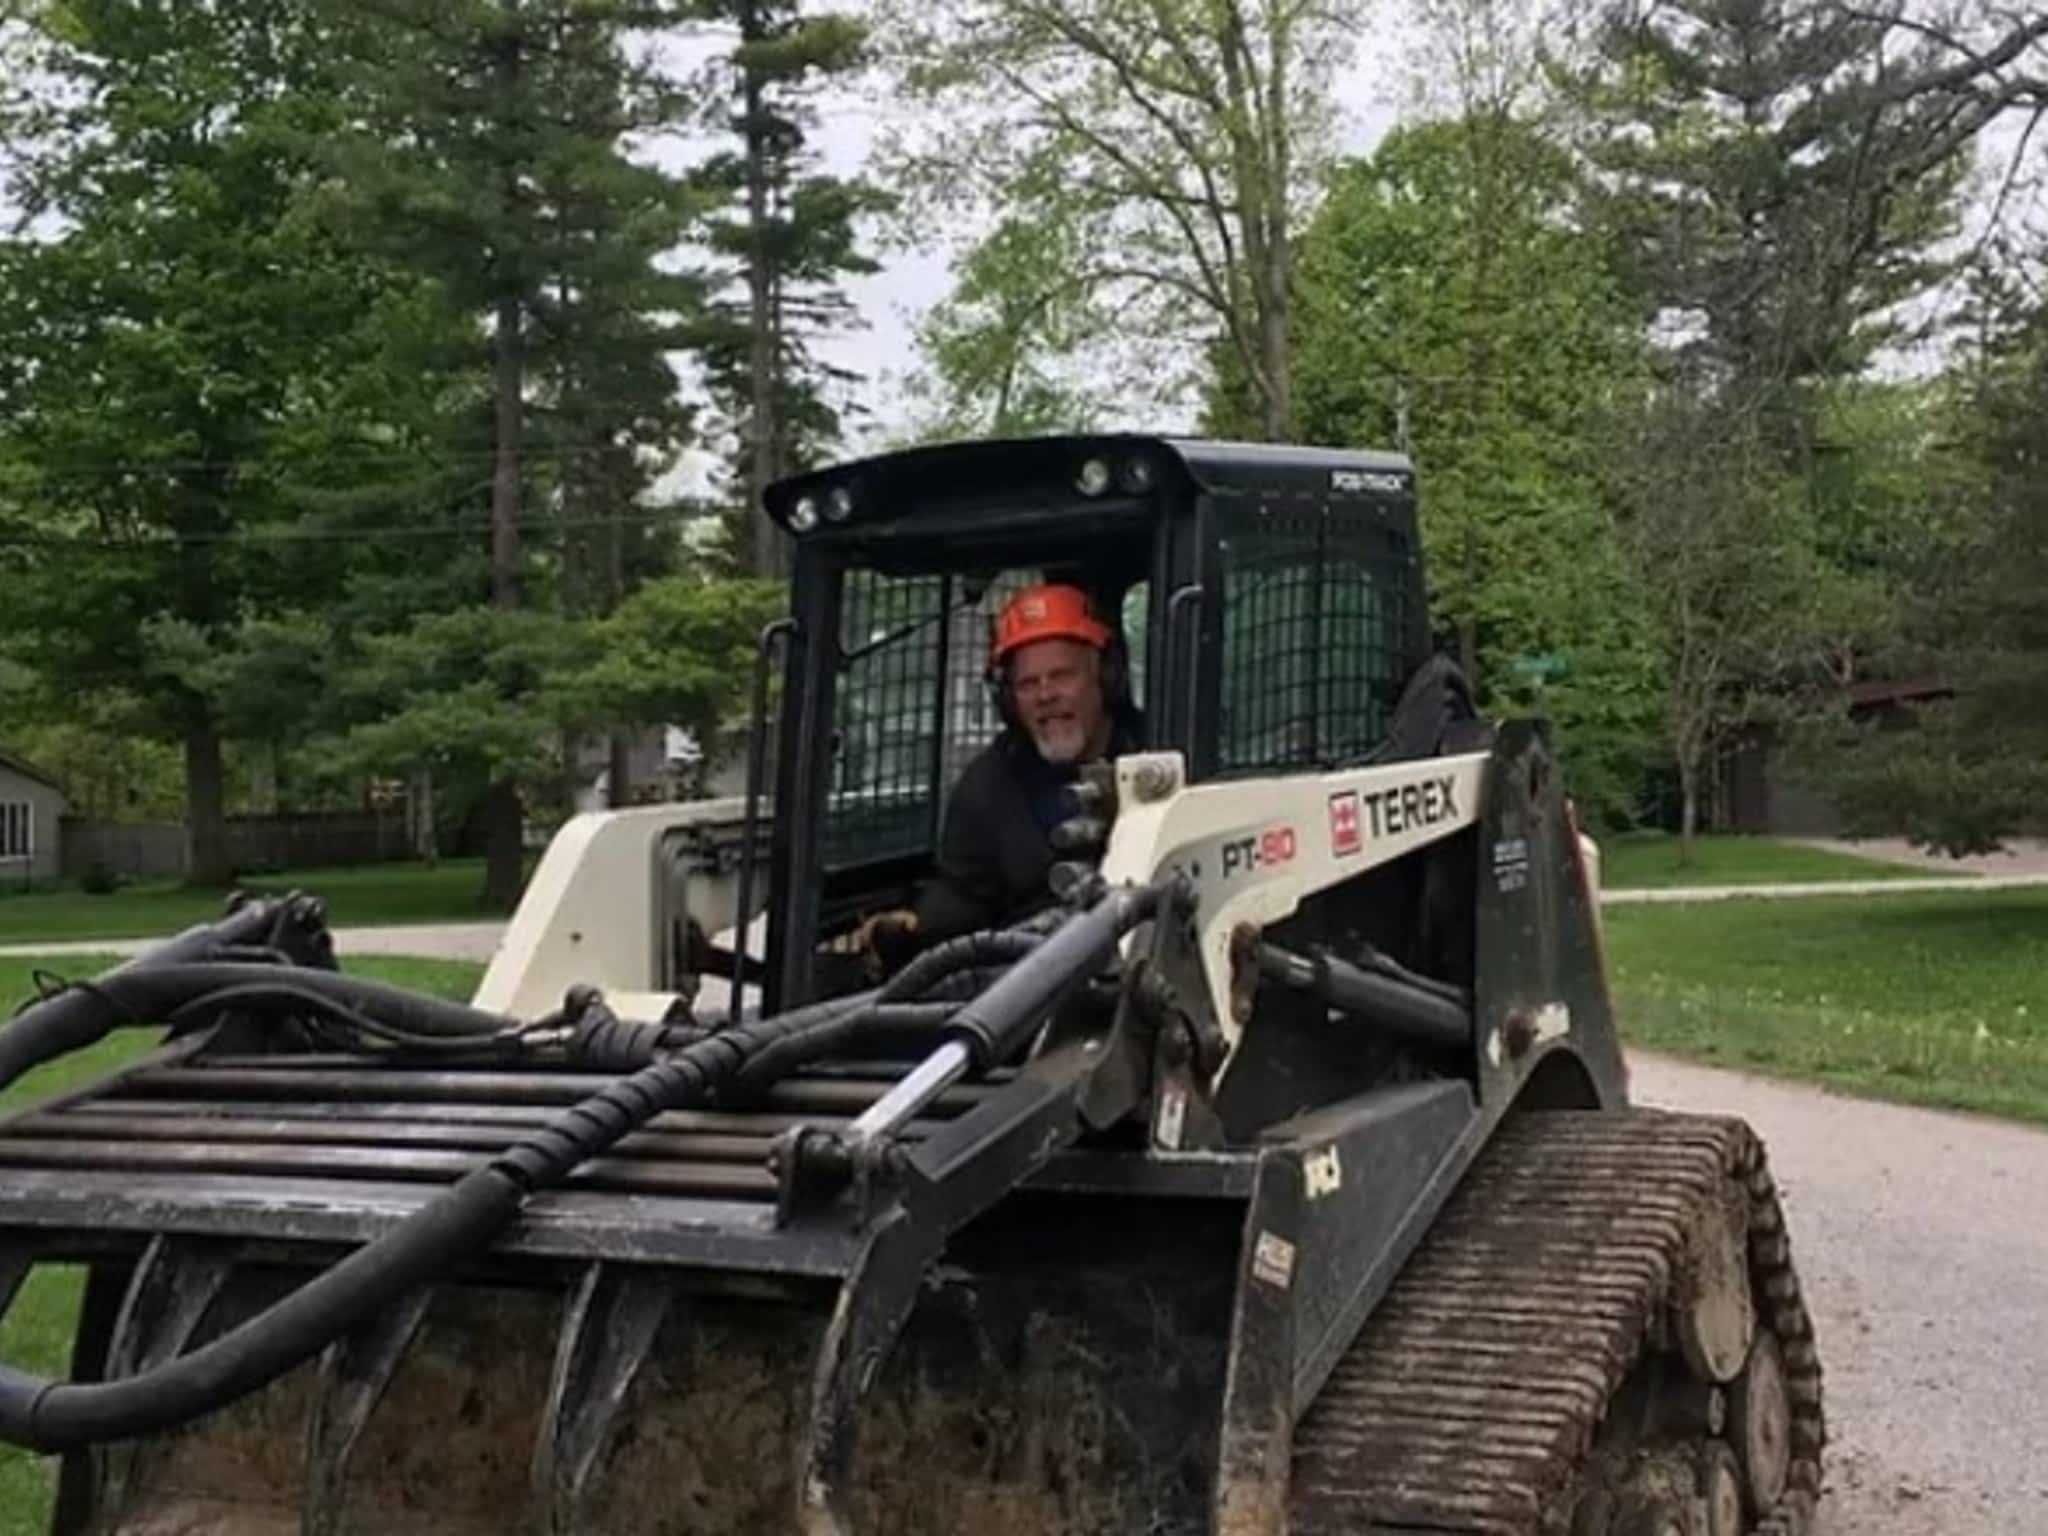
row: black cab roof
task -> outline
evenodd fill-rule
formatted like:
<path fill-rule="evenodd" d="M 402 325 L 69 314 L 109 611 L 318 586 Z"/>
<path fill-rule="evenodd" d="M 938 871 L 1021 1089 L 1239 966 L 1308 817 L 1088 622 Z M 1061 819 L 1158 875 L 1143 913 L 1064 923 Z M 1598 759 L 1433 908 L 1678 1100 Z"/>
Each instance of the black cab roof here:
<path fill-rule="evenodd" d="M 1332 496 L 1413 494 L 1413 464 L 1406 455 L 1385 451 L 1248 443 L 1146 434 L 1086 434 L 1029 438 L 968 440 L 925 445 L 837 464 L 772 484 L 764 494 L 768 514 L 783 529 L 801 536 L 823 526 L 913 515 L 918 509 L 976 498 L 1001 503 L 1086 500 L 1127 501 L 1159 488 L 1218 496 L 1270 494 Z"/>

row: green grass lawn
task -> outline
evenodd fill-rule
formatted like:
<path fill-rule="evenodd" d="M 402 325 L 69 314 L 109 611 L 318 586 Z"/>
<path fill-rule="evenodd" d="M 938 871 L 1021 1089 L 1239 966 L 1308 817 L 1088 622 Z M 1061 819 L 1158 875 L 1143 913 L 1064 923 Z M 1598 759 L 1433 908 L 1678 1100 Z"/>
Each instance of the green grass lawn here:
<path fill-rule="evenodd" d="M 1897 879 L 1946 873 L 1885 864 L 1875 860 L 1759 837 L 1732 835 L 1703 836 L 1695 839 L 1693 863 L 1683 867 L 1678 863 L 1679 838 L 1662 832 L 1632 832 L 1600 838 L 1603 888 L 1616 890 L 1700 886 Z M 1968 878 L 1958 870 L 1954 878 Z"/>
<path fill-rule="evenodd" d="M 1812 1079 L 1856 1093 L 1928 1105 L 1979 1110 L 2048 1124 L 2048 888 L 1610 907 L 1603 917 L 1624 1035 L 1630 1042 L 1739 1068 Z"/>
<path fill-rule="evenodd" d="M 330 924 L 336 927 L 486 920 L 496 916 L 482 904 L 482 861 L 457 859 L 433 866 L 407 863 L 336 869 L 319 869 L 247 878 L 239 883 L 245 889 L 274 892 L 299 889 L 327 900 Z M 0 894 L 0 944 L 166 936 L 194 924 L 218 919 L 224 908 L 224 894 L 159 882 L 129 886 L 111 894 L 95 895 L 72 889 Z"/>
<path fill-rule="evenodd" d="M 82 1271 L 68 1267 L 43 1267 L 33 1273 L 16 1302 L 0 1320 L 0 1361 L 45 1376 L 68 1376 L 71 1330 L 82 1287 Z M 30 1074 L 0 1096 L 0 1114 L 82 1083 L 146 1050 L 158 1037 L 155 1032 L 125 1031 Z M 48 1526 L 56 1463 L 0 1445 L 0 1536 L 39 1536 Z M 468 963 L 361 956 L 345 962 L 348 971 L 465 1001 L 472 994 L 483 969 Z M 68 956 L 31 959 L 0 958 L 0 1017 L 10 1016 L 16 1002 L 34 995 L 33 971 L 40 968 L 70 979 L 89 977 L 115 962 L 112 957 Z"/>

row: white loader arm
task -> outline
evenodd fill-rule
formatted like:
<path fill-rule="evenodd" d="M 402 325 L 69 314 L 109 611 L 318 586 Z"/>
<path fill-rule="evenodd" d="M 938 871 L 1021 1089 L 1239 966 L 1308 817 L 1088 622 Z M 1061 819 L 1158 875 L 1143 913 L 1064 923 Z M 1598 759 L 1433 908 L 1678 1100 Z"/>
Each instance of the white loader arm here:
<path fill-rule="evenodd" d="M 1489 754 L 1483 753 L 1416 760 L 1320 775 L 1280 776 L 1186 787 L 1179 753 L 1129 755 L 1117 761 L 1119 809 L 1101 871 L 1111 885 L 1145 883 L 1170 870 L 1183 871 L 1197 887 L 1200 952 L 1216 1016 L 1233 1050 L 1242 1031 L 1231 1009 L 1231 934 L 1239 924 L 1271 925 L 1293 914 L 1304 899 L 1477 824 Z"/>

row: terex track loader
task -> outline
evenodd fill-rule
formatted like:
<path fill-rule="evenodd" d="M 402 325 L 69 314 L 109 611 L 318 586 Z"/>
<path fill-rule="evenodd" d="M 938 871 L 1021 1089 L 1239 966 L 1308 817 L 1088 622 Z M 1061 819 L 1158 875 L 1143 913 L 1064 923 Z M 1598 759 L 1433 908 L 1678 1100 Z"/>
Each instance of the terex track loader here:
<path fill-rule="evenodd" d="M 1741 1122 L 1631 1109 L 1603 971 L 1594 879 L 1543 727 L 1477 719 L 1456 671 L 1430 656 L 1411 467 L 1390 456 L 1108 437 L 954 445 L 857 462 L 775 487 L 768 504 L 796 543 L 792 612 L 763 637 L 747 795 L 579 817 L 555 838 L 472 1005 L 444 1003 L 343 975 L 315 896 L 249 900 L 115 972 L 43 996 L 0 1032 L 0 1081 L 122 1025 L 168 1026 L 163 1044 L 122 1071 L 0 1123 L 0 1300 L 38 1263 L 88 1265 L 70 1383 L 0 1373 L 0 1437 L 62 1455 L 57 1528 L 77 1532 L 557 1532 L 923 1536 L 1357 1536 L 1369 1532 L 1606 1536 L 1783 1536 L 1806 1528 L 1821 1486 L 1821 1375 L 1779 1201 L 1759 1142 Z M 1147 747 L 1081 779 L 1044 900 L 1003 928 L 945 939 L 883 975 L 847 938 L 927 878 L 949 784 L 998 723 L 984 676 L 989 614 L 1017 584 L 1076 581 L 1114 619 Z"/>

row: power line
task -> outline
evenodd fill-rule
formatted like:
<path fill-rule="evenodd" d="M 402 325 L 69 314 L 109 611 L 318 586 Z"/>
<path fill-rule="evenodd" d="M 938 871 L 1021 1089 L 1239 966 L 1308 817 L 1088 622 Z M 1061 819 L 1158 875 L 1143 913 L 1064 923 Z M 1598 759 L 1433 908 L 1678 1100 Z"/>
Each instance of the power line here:
<path fill-rule="evenodd" d="M 109 460 L 69 465 L 29 466 L 27 471 L 41 481 L 228 471 L 257 472 L 270 477 L 286 477 L 296 466 L 308 470 L 386 465 L 424 470 L 490 464 L 496 457 L 496 448 L 486 446 L 475 449 L 323 451 L 309 456 L 302 467 L 265 457 L 278 449 L 253 448 L 246 454 L 211 459 Z M 566 443 L 524 447 L 519 456 L 523 463 L 554 463 L 618 452 L 639 451 L 639 445 L 606 442 Z"/>
<path fill-rule="evenodd" d="M 188 535 L 126 538 L 105 535 L 27 534 L 0 534 L 0 548 L 50 551 L 172 553 L 186 547 L 203 545 L 211 547 L 271 543 L 311 543 L 354 542 L 384 538 L 487 538 L 493 526 L 487 519 L 468 523 L 360 525 L 344 529 L 284 527 L 238 529 Z M 647 512 L 590 518 L 522 519 L 516 525 L 523 533 L 630 527 L 686 526 L 712 521 L 725 515 L 722 509 L 705 508 L 686 511 Z"/>

